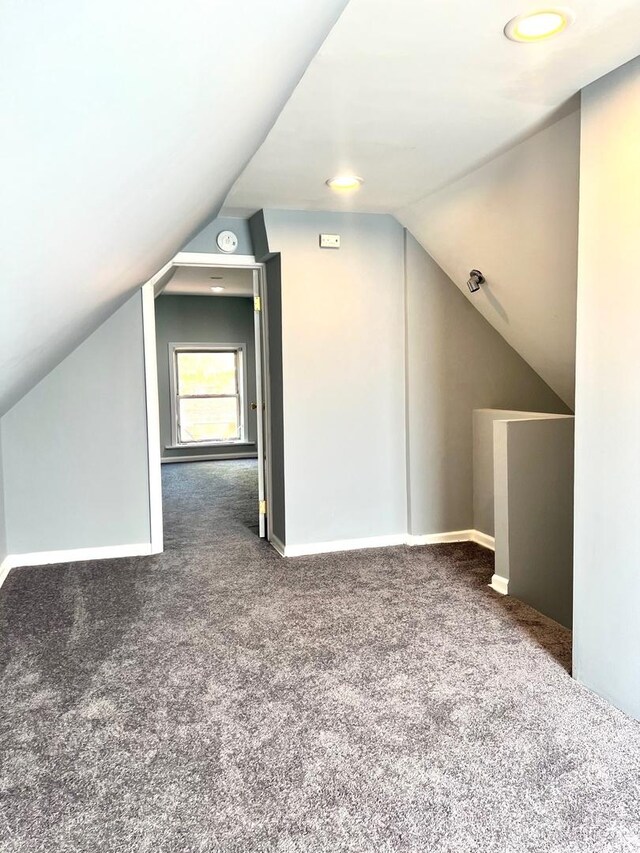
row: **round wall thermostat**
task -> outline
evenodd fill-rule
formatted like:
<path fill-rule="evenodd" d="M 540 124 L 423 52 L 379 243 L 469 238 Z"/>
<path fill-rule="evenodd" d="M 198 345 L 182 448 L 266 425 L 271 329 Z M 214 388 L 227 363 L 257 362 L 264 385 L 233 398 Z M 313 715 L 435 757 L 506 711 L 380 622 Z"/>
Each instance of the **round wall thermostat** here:
<path fill-rule="evenodd" d="M 217 236 L 217 244 L 220 250 L 225 253 L 231 253 L 235 252 L 238 246 L 238 239 L 235 233 L 228 230 L 220 232 Z"/>

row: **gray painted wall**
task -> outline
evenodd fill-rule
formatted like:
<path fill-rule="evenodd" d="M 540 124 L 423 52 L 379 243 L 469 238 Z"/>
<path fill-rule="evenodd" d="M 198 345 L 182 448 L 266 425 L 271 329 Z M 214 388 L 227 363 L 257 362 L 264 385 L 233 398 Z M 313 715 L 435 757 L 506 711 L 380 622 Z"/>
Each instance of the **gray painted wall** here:
<path fill-rule="evenodd" d="M 549 414 L 496 409 L 479 409 L 473 411 L 473 529 L 494 537 L 495 530 L 494 525 L 494 423 L 499 420 L 532 419 L 538 417 L 549 417 Z"/>
<path fill-rule="evenodd" d="M 391 216 L 266 210 L 264 214 L 270 253 L 281 252 L 285 478 L 286 482 L 286 545 L 295 545 L 402 534 L 406 531 L 405 426 L 403 327 L 403 229 Z M 340 233 L 343 246 L 338 250 L 319 249 L 320 232 Z"/>
<path fill-rule="evenodd" d="M 196 235 L 187 242 L 181 251 L 185 252 L 208 253 L 220 254 L 224 257 L 229 257 L 228 253 L 221 252 L 217 245 L 217 235 L 224 230 L 232 230 L 238 238 L 238 247 L 235 254 L 240 255 L 253 255 L 253 245 L 248 220 L 234 217 L 218 217 L 210 222 Z"/>
<path fill-rule="evenodd" d="M 175 459 L 183 457 L 256 453 L 256 414 L 249 409 L 248 422 L 248 445 L 235 444 L 171 449 L 170 361 L 169 343 L 209 343 L 213 344 L 244 343 L 246 348 L 248 404 L 256 400 L 255 348 L 253 300 L 249 298 L 201 296 L 161 295 L 155 300 L 157 358 L 161 448 L 163 459 Z"/>
<path fill-rule="evenodd" d="M 146 543 L 150 542 L 149 500 L 141 293 L 136 293 L 2 418 L 2 452 L 4 472 L 7 543 L 10 554 Z"/>
<path fill-rule="evenodd" d="M 472 411 L 479 408 L 527 409 L 568 414 L 569 409 L 560 399 L 487 322 L 411 235 L 407 233 L 406 249 L 407 379 L 408 407 L 408 456 L 410 511 L 409 533 L 418 535 L 468 529 L 474 526 L 473 483 L 473 444 Z"/>
<path fill-rule="evenodd" d="M 285 472 L 284 439 L 284 398 L 283 375 L 282 332 L 281 261 L 280 255 L 276 255 L 266 261 L 267 323 L 269 373 L 269 429 L 271 456 L 271 506 L 267 508 L 271 518 L 272 531 L 283 545 L 286 541 Z"/>
<path fill-rule="evenodd" d="M 496 574 L 509 580 L 509 594 L 529 604 L 542 613 L 570 628 L 572 617 L 574 441 L 574 420 L 571 416 L 495 422 L 495 462 Z"/>
<path fill-rule="evenodd" d="M 578 680 L 634 717 L 640 719 L 640 553 L 638 543 L 640 524 L 640 383 L 637 376 L 640 363 L 640 288 L 638 284 L 638 240 L 640 225 L 640 57 L 584 89 L 582 100 L 582 118 L 576 398 L 575 577 L 574 624 L 574 674 Z"/>

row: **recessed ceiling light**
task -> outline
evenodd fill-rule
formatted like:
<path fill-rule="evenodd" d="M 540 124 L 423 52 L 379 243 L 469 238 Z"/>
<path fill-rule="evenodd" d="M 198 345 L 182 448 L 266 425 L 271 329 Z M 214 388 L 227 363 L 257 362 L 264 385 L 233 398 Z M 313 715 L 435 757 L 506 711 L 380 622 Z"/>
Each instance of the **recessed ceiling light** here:
<path fill-rule="evenodd" d="M 506 36 L 511 40 L 523 43 L 537 42 L 547 39 L 564 31 L 573 21 L 575 16 L 571 10 L 560 8 L 550 8 L 521 15 L 514 18 L 507 24 L 504 31 Z"/>
<path fill-rule="evenodd" d="M 212 292 L 217 293 L 223 292 L 226 288 L 222 286 L 213 286 L 210 288 Z"/>
<path fill-rule="evenodd" d="M 339 192 L 347 192 L 357 190 L 363 184 L 363 179 L 354 175 L 339 175 L 327 180 L 326 183 L 332 190 Z"/>

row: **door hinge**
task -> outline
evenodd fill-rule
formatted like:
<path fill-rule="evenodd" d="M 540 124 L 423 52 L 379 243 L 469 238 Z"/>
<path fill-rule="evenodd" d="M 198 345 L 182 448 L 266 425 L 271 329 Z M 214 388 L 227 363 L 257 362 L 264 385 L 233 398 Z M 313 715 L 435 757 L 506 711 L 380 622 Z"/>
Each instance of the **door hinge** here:
<path fill-rule="evenodd" d="M 263 515 L 265 515 L 267 510 L 267 504 L 266 500 L 263 500 L 259 501 L 259 513 Z"/>
<path fill-rule="evenodd" d="M 261 300 L 260 296 L 254 296 L 254 311 L 259 312 L 261 311 Z"/>

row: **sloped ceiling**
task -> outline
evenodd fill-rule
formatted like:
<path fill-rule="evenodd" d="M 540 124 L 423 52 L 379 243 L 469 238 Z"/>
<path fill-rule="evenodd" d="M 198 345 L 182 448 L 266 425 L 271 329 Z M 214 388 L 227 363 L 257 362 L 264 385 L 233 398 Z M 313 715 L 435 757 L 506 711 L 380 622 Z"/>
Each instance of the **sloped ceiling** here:
<path fill-rule="evenodd" d="M 0 32 L 2 207 L 0 298 L 0 410 L 1 414 L 82 340 L 138 285 L 150 277 L 217 211 L 234 180 L 265 137 L 307 65 L 346 4 L 346 0 L 278 0 L 277 4 L 254 0 L 190 0 L 185 4 L 166 0 L 59 0 L 51 3 L 9 0 L 2 4 Z"/>
<path fill-rule="evenodd" d="M 482 265 L 491 285 L 473 302 L 493 325 L 569 405 L 573 405 L 577 214 L 577 114 L 549 133 L 544 129 L 576 107 L 572 99 L 585 85 L 635 56 L 640 48 L 640 4 L 635 0 L 566 0 L 576 15 L 575 23 L 557 38 L 538 44 L 516 44 L 505 39 L 502 28 L 515 15 L 541 8 L 536 0 L 492 0 L 491 4 L 468 0 L 352 0 L 305 74 L 266 140 L 237 181 L 224 204 L 227 213 L 246 213 L 268 207 L 395 213 L 463 290 L 471 267 Z M 366 182 L 356 194 L 339 197 L 325 186 L 326 179 L 340 172 L 358 173 Z M 541 130 L 541 143 L 505 159 L 476 179 L 460 180 Z M 544 156 L 552 158 L 545 174 Z M 521 179 L 513 172 L 522 164 Z M 554 140 L 564 148 L 554 151 Z"/>
<path fill-rule="evenodd" d="M 487 320 L 569 406 L 574 409 L 579 184 L 580 112 L 576 110 L 463 178 L 402 211 L 400 219 Z M 466 285 L 471 269 L 480 269 L 488 281 L 472 296 Z"/>
<path fill-rule="evenodd" d="M 557 38 L 537 44 L 517 44 L 506 39 L 502 29 L 514 15 L 541 8 L 538 0 L 392 0 L 352 0 L 320 49 L 270 133 L 233 188 L 225 204 L 226 211 L 251 211 L 265 207 L 276 207 L 392 213 L 414 203 L 516 143 L 548 121 L 555 111 L 587 84 L 635 56 L 640 49 L 640 2 L 633 0 L 562 0 L 575 11 L 576 22 Z M 349 197 L 338 197 L 325 186 L 326 179 L 345 170 L 366 179 L 361 191 Z"/>

